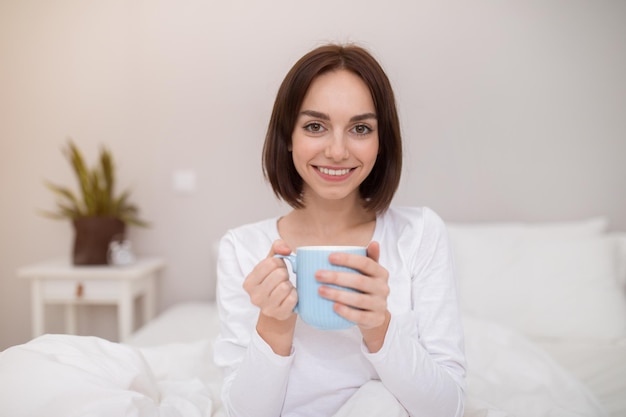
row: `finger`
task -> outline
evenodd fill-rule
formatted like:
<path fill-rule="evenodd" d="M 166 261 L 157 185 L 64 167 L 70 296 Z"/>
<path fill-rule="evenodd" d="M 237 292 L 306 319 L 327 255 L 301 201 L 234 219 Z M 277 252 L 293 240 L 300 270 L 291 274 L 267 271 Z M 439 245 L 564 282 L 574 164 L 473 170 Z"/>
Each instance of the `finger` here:
<path fill-rule="evenodd" d="M 247 277 L 245 284 L 249 286 L 256 286 L 263 282 L 270 273 L 278 268 L 286 268 L 284 261 L 274 257 L 275 254 L 288 255 L 291 251 L 287 244 L 279 239 L 274 241 L 271 247 L 267 258 L 258 263 Z"/>
<path fill-rule="evenodd" d="M 285 266 L 282 264 L 281 268 L 277 268 L 269 273 L 265 279 L 259 285 L 267 294 L 271 294 L 276 288 L 284 284 L 290 287 L 294 286 L 292 285 L 289 279 L 289 275 Z"/>
<path fill-rule="evenodd" d="M 286 267 L 282 260 L 275 258 L 266 258 L 257 264 L 249 274 L 244 282 L 244 288 L 249 288 L 255 287 L 259 285 L 274 271 L 283 267 L 286 271 Z"/>
<path fill-rule="evenodd" d="M 291 301 L 294 301 L 293 307 L 297 301 L 297 294 L 295 291 L 295 287 L 288 281 L 281 282 L 273 288 L 270 294 L 270 297 L 275 305 L 280 306 L 291 303 Z M 292 296 L 295 292 L 295 301 Z"/>
<path fill-rule="evenodd" d="M 279 320 L 286 320 L 294 314 L 294 309 L 297 303 L 298 299 L 296 290 L 293 287 L 285 291 L 288 288 L 285 287 L 278 289 L 272 295 L 273 301 L 274 302 L 262 309 L 263 314 Z"/>
<path fill-rule="evenodd" d="M 387 308 L 386 297 L 375 294 L 351 291 L 335 287 L 325 286 L 321 286 L 318 292 L 320 296 L 331 301 L 349 306 L 357 309 L 370 311 L 383 310 Z"/>
<path fill-rule="evenodd" d="M 291 249 L 282 239 L 278 239 L 273 242 L 269 252 L 268 257 L 272 257 L 277 254 L 284 255 L 288 255 L 291 253 Z"/>
<path fill-rule="evenodd" d="M 371 259 L 372 259 L 376 262 L 378 262 L 380 254 L 380 246 L 378 242 L 374 241 L 371 241 L 367 248 L 367 256 Z"/>
<path fill-rule="evenodd" d="M 360 292 L 369 293 L 373 291 L 375 283 L 373 283 L 371 278 L 365 275 L 355 272 L 346 272 L 336 271 L 320 270 L 315 272 L 315 277 L 320 283 L 331 284 L 341 287 L 349 288 Z"/>
<path fill-rule="evenodd" d="M 385 316 L 384 312 L 380 312 L 358 309 L 339 303 L 334 303 L 333 309 L 335 312 L 344 318 L 355 323 L 361 327 L 370 328 L 381 324 L 384 320 Z"/>
<path fill-rule="evenodd" d="M 359 280 L 366 277 L 375 278 L 386 278 L 388 274 L 386 269 L 374 260 L 365 256 L 338 252 L 330 255 L 329 259 L 332 264 L 349 268 L 355 270 L 348 272 L 341 272 L 326 270 L 319 270 L 319 278 L 317 273 L 318 281 L 339 285 L 346 287 L 353 288 L 368 292 L 364 288 L 352 286 L 351 280 Z"/>
<path fill-rule="evenodd" d="M 276 300 L 271 298 L 273 291 L 283 283 L 287 283 L 290 287 L 292 285 L 288 280 L 288 274 L 286 268 L 283 266 L 274 269 L 266 275 L 264 275 L 261 281 L 255 283 L 251 274 L 249 282 L 244 282 L 244 288 L 249 293 L 252 303 L 262 308 L 268 305 L 275 305 L 279 303 Z M 266 261 L 271 261 L 271 259 L 267 259 Z"/>
<path fill-rule="evenodd" d="M 347 267 L 355 270 L 365 275 L 372 276 L 376 275 L 376 272 L 379 265 L 371 259 L 366 256 L 348 253 L 336 252 L 329 255 L 329 261 L 335 265 Z"/>
<path fill-rule="evenodd" d="M 265 283 L 266 285 L 272 282 L 275 284 L 281 280 L 288 280 L 289 278 L 286 265 L 283 259 L 280 259 L 276 257 L 269 257 L 260 261 L 253 269 L 246 278 L 243 284 L 245 290 L 249 293 L 255 288 Z M 273 280 L 267 280 L 275 271 L 280 271 L 280 275 L 283 279 Z M 279 248 L 278 250 L 283 250 Z"/>

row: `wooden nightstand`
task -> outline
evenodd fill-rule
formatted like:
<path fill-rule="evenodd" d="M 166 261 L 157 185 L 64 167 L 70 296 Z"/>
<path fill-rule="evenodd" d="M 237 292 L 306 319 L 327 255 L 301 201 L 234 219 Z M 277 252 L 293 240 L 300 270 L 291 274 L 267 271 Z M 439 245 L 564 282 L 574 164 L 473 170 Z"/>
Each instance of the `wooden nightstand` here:
<path fill-rule="evenodd" d="M 33 337 L 44 334 L 45 322 L 45 304 L 65 304 L 65 319 L 66 331 L 71 334 L 76 334 L 76 305 L 117 305 L 118 312 L 119 341 L 125 341 L 132 332 L 134 324 L 134 299 L 140 296 L 144 297 L 142 318 L 145 322 L 154 317 L 156 310 L 156 282 L 158 273 L 165 267 L 164 261 L 157 258 L 137 259 L 134 264 L 126 266 L 74 266 L 68 261 L 55 261 L 28 266 L 18 269 L 18 277 L 31 280 L 32 304 L 32 327 Z"/>

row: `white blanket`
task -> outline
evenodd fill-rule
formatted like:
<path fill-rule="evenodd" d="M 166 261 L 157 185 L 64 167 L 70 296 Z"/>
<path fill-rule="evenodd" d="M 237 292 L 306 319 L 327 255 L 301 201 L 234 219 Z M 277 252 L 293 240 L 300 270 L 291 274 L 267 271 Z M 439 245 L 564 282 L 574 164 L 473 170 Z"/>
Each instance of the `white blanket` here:
<path fill-rule="evenodd" d="M 131 416 L 136 417 L 214 417 L 222 414 L 219 398 L 220 373 L 211 363 L 212 342 L 208 339 L 192 343 L 172 344 L 147 348 L 138 348 L 106 341 L 100 338 L 62 335 L 45 335 L 25 344 L 10 348 L 0 354 L 0 415 L 15 417 Z M 550 359 L 545 353 L 519 334 L 500 326 L 466 318 L 466 349 L 468 361 L 466 417 L 503 417 L 606 416 L 605 412 L 587 389 Z M 380 383 L 367 384 L 337 413 L 336 417 L 357 417 L 379 416 L 382 409 L 385 416 L 404 416 L 402 408 Z"/>
<path fill-rule="evenodd" d="M 466 353 L 468 364 L 467 382 L 468 386 L 468 400 L 466 406 L 466 417 L 499 416 L 504 412 L 514 416 L 535 417 L 606 416 L 606 413 L 598 401 L 586 387 L 552 360 L 550 356 L 519 333 L 499 325 L 465 317 Z"/>
<path fill-rule="evenodd" d="M 514 331 L 492 323 L 466 318 L 465 322 L 468 369 L 467 381 L 468 385 L 465 412 L 465 417 L 543 417 L 606 416 L 605 412 L 587 388 L 557 365 L 550 357 L 525 338 Z M 407 417 L 406 412 L 380 382 L 372 381 L 361 388 L 340 410 L 334 417 Z"/>
<path fill-rule="evenodd" d="M 138 417 L 211 417 L 212 401 L 209 392 L 203 382 L 196 378 L 176 379 L 176 364 L 172 362 L 172 377 L 162 374 L 157 378 L 141 352 L 135 348 L 107 341 L 99 338 L 62 335 L 44 335 L 26 344 L 9 348 L 0 355 L 0 415 L 15 417 L 76 417 L 80 416 L 101 417 L 119 416 Z"/>

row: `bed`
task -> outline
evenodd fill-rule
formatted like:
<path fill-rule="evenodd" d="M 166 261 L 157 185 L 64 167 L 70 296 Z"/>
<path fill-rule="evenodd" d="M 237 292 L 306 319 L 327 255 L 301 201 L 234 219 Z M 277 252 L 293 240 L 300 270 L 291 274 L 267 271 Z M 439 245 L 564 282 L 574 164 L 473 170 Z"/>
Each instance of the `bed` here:
<path fill-rule="evenodd" d="M 535 224 L 514 223 L 448 224 L 458 273 L 468 361 L 466 417 L 626 416 L 626 234 L 607 233 L 605 218 L 595 218 L 582 221 Z M 150 416 L 225 417 L 220 400 L 221 373 L 212 363 L 212 344 L 218 330 L 217 308 L 213 300 L 175 304 L 139 330 L 124 344 L 110 342 L 94 336 L 45 335 L 0 353 L 0 415 L 16 417 L 44 416 Z M 401 416 L 381 386 L 368 383 L 334 417 Z"/>

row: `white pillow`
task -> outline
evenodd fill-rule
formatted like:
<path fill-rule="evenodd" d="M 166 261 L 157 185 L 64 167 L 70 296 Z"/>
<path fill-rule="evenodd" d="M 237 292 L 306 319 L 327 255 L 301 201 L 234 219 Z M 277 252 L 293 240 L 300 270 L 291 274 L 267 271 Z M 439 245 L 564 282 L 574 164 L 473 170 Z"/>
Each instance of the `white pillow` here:
<path fill-rule="evenodd" d="M 532 337 L 545 337 L 611 340 L 626 336 L 626 301 L 617 281 L 615 241 L 586 229 L 526 227 L 520 226 L 516 231 L 492 228 L 486 232 L 484 227 L 475 234 L 466 227 L 461 230 L 451 230 L 450 234 L 458 275 L 462 310 L 477 317 L 510 326 Z"/>
<path fill-rule="evenodd" d="M 606 232 L 608 224 L 608 218 L 601 216 L 578 221 L 548 222 L 527 223 L 523 222 L 495 222 L 473 223 L 447 223 L 448 230 L 453 237 L 457 235 L 466 235 L 508 239 L 516 237 L 528 237 L 550 239 L 591 236 L 596 236 Z"/>
<path fill-rule="evenodd" d="M 608 235 L 615 240 L 617 248 L 617 269 L 618 281 L 623 290 L 626 291 L 626 233 L 622 232 L 614 232 Z"/>

